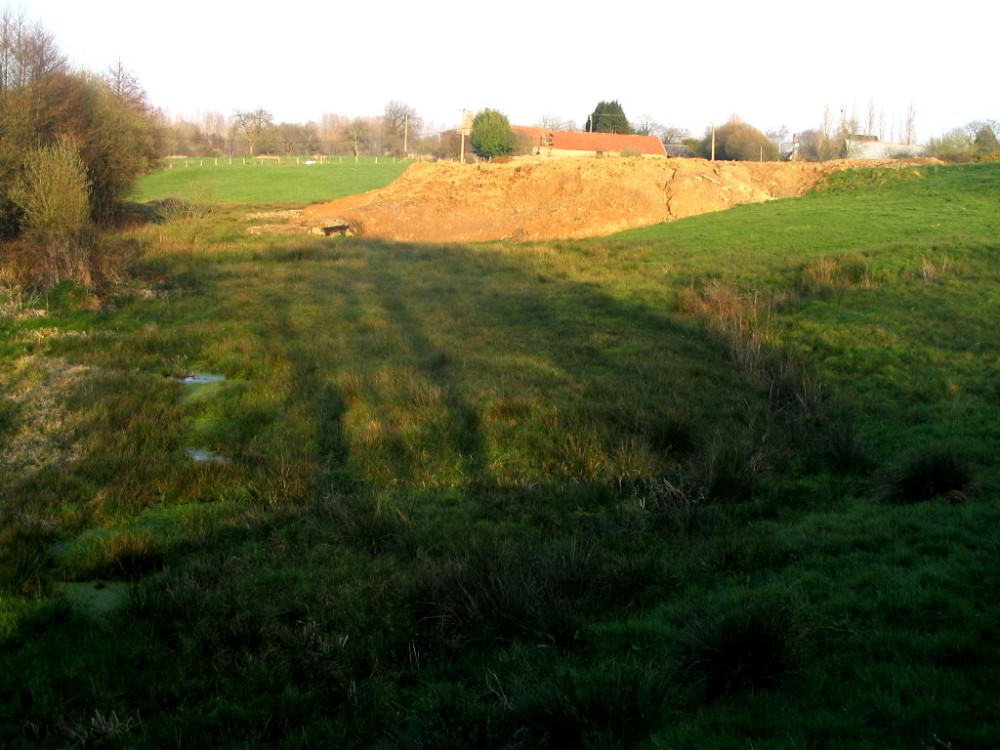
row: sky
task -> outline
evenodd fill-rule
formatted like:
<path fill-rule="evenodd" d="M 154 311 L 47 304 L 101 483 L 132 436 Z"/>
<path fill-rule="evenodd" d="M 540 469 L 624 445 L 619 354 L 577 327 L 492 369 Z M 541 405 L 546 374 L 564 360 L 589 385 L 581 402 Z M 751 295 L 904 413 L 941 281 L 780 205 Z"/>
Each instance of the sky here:
<path fill-rule="evenodd" d="M 911 1 L 877 0 L 861 3 L 719 0 L 684 5 L 644 0 L 455 2 L 451 0 L 352 2 L 300 0 L 260 3 L 213 0 L 0 0 L 3 5 L 42 25 L 74 67 L 103 73 L 120 60 L 145 89 L 152 104 L 173 117 L 197 121 L 202 115 L 265 108 L 279 122 L 318 121 L 325 112 L 354 116 L 380 115 L 391 100 L 409 104 L 427 124 L 442 129 L 457 126 L 464 110 L 499 109 L 515 124 L 533 125 L 546 115 L 582 124 L 600 101 L 618 100 L 631 122 L 647 118 L 699 135 L 735 115 L 764 131 L 786 128 L 792 133 L 820 127 L 827 109 L 835 120 L 855 114 L 864 127 L 873 108 L 885 141 L 902 134 L 912 108 L 919 142 L 975 120 L 1000 119 L 1000 102 L 993 84 L 995 36 L 1000 7 L 994 0 L 958 0 L 919 7 Z"/>

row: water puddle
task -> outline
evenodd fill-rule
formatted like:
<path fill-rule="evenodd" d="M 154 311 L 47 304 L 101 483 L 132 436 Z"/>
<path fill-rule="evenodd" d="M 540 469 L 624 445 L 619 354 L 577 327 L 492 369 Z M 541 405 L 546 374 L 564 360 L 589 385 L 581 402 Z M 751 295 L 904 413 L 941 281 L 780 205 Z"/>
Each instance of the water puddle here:
<path fill-rule="evenodd" d="M 189 459 L 197 463 L 227 463 L 229 459 L 223 455 L 213 451 L 188 447 L 186 450 L 186 454 Z"/>
<path fill-rule="evenodd" d="M 201 372 L 193 372 L 186 375 L 172 378 L 185 386 L 185 394 L 181 400 L 182 404 L 192 404 L 208 399 L 220 391 L 223 387 L 244 382 L 239 380 L 229 381 L 225 375 Z M 228 463 L 230 459 L 223 454 L 210 450 L 192 447 L 187 447 L 185 451 L 187 458 L 191 461 L 197 463 L 210 463 L 221 464 Z"/>
<path fill-rule="evenodd" d="M 225 375 L 210 373 L 193 372 L 186 375 L 170 378 L 184 387 L 185 393 L 182 399 L 182 403 L 194 403 L 205 399 L 213 395 L 223 388 L 228 386 L 233 381 L 229 381 Z"/>
<path fill-rule="evenodd" d="M 180 382 L 185 384 L 194 385 L 216 383 L 220 383 L 226 381 L 226 376 L 217 374 L 203 373 L 193 373 L 179 378 Z"/>

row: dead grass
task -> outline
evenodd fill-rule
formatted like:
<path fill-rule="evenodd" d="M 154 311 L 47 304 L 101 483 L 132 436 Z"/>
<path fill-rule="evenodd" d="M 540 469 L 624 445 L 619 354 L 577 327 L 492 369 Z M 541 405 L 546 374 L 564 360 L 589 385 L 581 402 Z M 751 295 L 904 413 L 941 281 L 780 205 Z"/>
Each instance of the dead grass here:
<path fill-rule="evenodd" d="M 82 425 L 82 416 L 67 406 L 67 397 L 72 394 L 83 380 L 91 375 L 92 368 L 34 355 L 20 360 L 14 364 L 13 371 L 4 384 L 13 411 L 11 436 L 0 452 L 0 462 L 8 476 L 20 476 L 76 461 L 79 457 L 79 446 L 76 440 L 76 430 Z"/>

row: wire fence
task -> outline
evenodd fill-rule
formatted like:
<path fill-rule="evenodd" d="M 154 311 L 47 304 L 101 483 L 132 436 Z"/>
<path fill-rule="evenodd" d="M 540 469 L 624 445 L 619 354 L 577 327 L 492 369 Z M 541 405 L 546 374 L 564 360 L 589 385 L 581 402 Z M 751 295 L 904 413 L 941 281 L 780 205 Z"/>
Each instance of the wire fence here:
<path fill-rule="evenodd" d="M 171 156 L 163 159 L 164 167 L 168 169 L 231 166 L 299 165 L 304 166 L 343 164 L 360 165 L 380 165 L 404 163 L 411 163 L 421 159 L 412 157 L 376 156 L 264 156 L 222 157 L 195 157 Z"/>

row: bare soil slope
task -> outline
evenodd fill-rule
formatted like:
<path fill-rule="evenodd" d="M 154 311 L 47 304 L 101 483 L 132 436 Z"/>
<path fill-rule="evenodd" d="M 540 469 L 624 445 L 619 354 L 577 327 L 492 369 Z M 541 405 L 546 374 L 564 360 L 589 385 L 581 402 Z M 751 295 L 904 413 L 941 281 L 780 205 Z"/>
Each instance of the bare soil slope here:
<path fill-rule="evenodd" d="M 581 158 L 541 162 L 522 161 L 502 164 L 463 165 L 443 162 L 415 164 L 386 188 L 307 208 L 300 219 L 309 228 L 347 222 L 355 235 L 401 241 L 434 242 L 506 239 L 527 241 L 547 239 L 593 237 L 745 204 L 803 195 L 828 172 L 859 165 L 855 162 L 793 163 L 713 162 L 699 159 Z"/>

